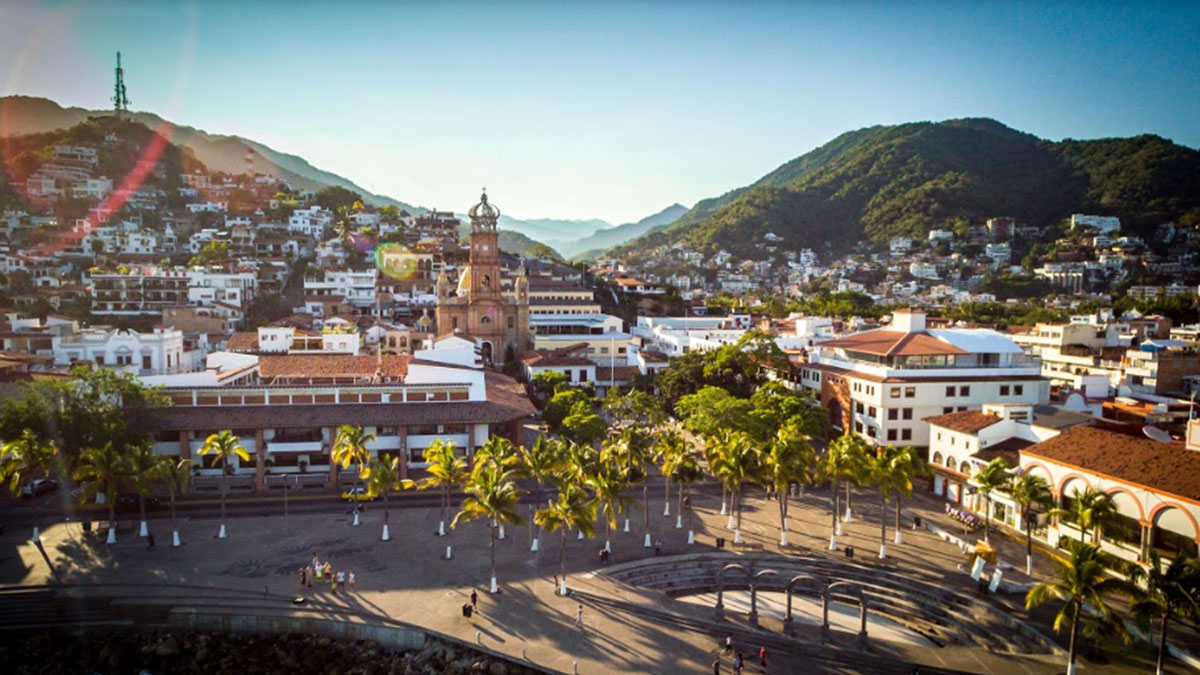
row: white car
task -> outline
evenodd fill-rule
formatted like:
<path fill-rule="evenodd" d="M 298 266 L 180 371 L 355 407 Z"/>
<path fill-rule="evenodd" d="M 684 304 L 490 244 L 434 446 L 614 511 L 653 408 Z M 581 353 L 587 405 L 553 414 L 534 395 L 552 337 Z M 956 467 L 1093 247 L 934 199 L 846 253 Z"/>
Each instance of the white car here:
<path fill-rule="evenodd" d="M 47 478 L 41 478 L 33 480 L 22 489 L 22 497 L 33 497 L 55 491 L 58 487 L 57 481 Z"/>

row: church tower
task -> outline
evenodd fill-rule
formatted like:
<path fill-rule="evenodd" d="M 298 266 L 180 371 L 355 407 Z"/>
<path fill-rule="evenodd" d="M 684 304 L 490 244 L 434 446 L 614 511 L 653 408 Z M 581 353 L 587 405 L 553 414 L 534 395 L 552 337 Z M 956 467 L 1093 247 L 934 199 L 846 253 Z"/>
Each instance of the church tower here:
<path fill-rule="evenodd" d="M 508 297 L 502 292 L 500 254 L 498 242 L 497 222 L 500 215 L 499 209 L 489 202 L 485 191 L 478 203 L 468 211 L 471 223 L 468 263 L 460 274 L 456 291 L 452 295 L 448 281 L 441 275 L 437 282 L 437 326 L 439 336 L 458 334 L 477 343 L 485 363 L 499 365 L 518 358 L 520 354 L 532 348 L 533 341 L 529 323 L 528 282 L 523 269 L 514 285 L 514 293 Z"/>

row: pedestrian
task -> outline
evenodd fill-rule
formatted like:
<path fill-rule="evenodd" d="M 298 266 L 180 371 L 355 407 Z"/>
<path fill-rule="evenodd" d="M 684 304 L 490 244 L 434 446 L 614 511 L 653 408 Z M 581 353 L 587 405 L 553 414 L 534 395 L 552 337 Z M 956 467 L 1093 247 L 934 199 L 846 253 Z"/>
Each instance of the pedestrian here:
<path fill-rule="evenodd" d="M 575 626 L 583 627 L 583 608 L 581 603 L 577 608 L 575 623 Z"/>
<path fill-rule="evenodd" d="M 743 665 L 742 656 L 739 650 L 734 656 L 732 660 L 732 668 L 735 675 L 740 675 Z"/>
<path fill-rule="evenodd" d="M 319 572 L 321 567 L 318 557 L 316 552 L 314 551 L 311 558 L 311 566 Z"/>
<path fill-rule="evenodd" d="M 301 590 L 304 590 L 307 584 L 306 568 L 300 568 L 299 573 L 299 585 Z"/>
<path fill-rule="evenodd" d="M 759 652 L 759 657 L 760 665 L 765 672 L 767 666 L 766 655 L 766 651 L 765 646 L 761 646 Z"/>
<path fill-rule="evenodd" d="M 661 553 L 661 540 L 656 540 L 654 546 L 654 555 L 658 557 Z"/>
<path fill-rule="evenodd" d="M 331 564 L 327 561 L 323 565 L 323 571 L 325 578 L 332 579 L 332 574 L 333 572 Z"/>
<path fill-rule="evenodd" d="M 733 653 L 733 641 L 732 634 L 727 634 L 725 638 L 725 646 L 724 653 L 729 654 Z"/>
<path fill-rule="evenodd" d="M 346 575 L 344 570 L 339 570 L 336 575 L 337 583 L 337 587 L 339 591 L 345 591 Z"/>
<path fill-rule="evenodd" d="M 148 548 L 153 548 L 155 544 L 155 539 L 152 531 L 147 531 L 147 540 Z"/>
<path fill-rule="evenodd" d="M 720 675 L 721 671 L 720 666 L 720 661 L 719 657 L 713 661 L 712 664 L 713 671 L 713 675 Z"/>
<path fill-rule="evenodd" d="M 350 570 L 348 574 L 348 579 L 351 592 L 354 592 L 356 589 L 356 576 L 354 571 Z"/>
<path fill-rule="evenodd" d="M 315 577 L 318 583 L 319 582 L 323 581 L 324 575 L 323 567 L 318 563 L 317 564 L 314 558 Z"/>
<path fill-rule="evenodd" d="M 474 611 L 477 611 L 478 594 L 474 588 L 470 595 L 470 602 Z"/>
<path fill-rule="evenodd" d="M 314 574 L 313 567 L 310 565 L 304 568 L 304 578 L 306 581 L 306 587 L 311 589 L 313 585 L 313 576 Z"/>

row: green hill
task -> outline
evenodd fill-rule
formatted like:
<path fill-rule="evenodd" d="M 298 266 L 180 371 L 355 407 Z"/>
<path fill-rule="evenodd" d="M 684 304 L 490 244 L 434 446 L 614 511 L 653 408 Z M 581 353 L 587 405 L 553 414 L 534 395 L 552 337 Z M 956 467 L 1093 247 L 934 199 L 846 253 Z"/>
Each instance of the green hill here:
<path fill-rule="evenodd" d="M 835 251 L 843 251 L 865 239 L 880 245 L 897 235 L 925 236 L 932 228 L 951 229 L 1005 214 L 1034 225 L 1053 225 L 1075 212 L 1119 216 L 1133 233 L 1174 218 L 1186 223 L 1200 223 L 1200 152 L 1152 135 L 1121 139 L 1051 142 L 1011 129 L 991 119 L 963 119 L 872 127 L 845 133 L 823 146 L 782 165 L 753 184 L 701 202 L 673 224 L 613 249 L 617 255 L 661 244 L 681 242 L 703 249 L 725 248 L 736 253 L 746 252 L 769 231 L 783 238 L 787 248 L 814 247 L 828 243 Z"/>

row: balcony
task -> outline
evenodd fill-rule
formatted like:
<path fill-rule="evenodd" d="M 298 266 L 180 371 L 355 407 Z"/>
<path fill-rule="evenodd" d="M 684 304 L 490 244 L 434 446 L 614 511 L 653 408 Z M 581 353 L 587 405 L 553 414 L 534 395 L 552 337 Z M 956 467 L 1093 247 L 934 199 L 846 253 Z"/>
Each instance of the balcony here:
<path fill-rule="evenodd" d="M 318 453 L 322 452 L 323 446 L 323 441 L 276 442 L 272 441 L 267 443 L 267 449 L 268 453 L 284 452 L 297 453 Z"/>

